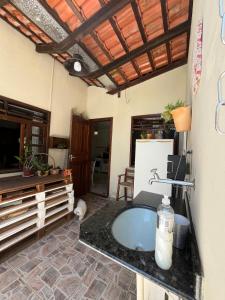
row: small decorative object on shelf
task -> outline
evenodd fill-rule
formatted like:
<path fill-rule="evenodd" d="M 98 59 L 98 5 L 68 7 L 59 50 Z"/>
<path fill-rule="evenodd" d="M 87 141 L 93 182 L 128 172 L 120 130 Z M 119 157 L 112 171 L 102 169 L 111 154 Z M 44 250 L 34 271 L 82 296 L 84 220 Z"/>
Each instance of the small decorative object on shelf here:
<path fill-rule="evenodd" d="M 63 174 L 64 177 L 69 177 L 70 181 L 72 181 L 72 169 L 64 169 Z"/>
<path fill-rule="evenodd" d="M 61 169 L 59 166 L 58 167 L 54 168 L 56 167 L 50 169 L 50 174 L 52 175 L 56 175 L 60 173 Z"/>
<path fill-rule="evenodd" d="M 23 155 L 19 157 L 20 156 L 15 156 L 15 158 L 19 161 L 23 168 L 23 172 L 22 176 L 25 177 L 29 177 L 34 176 L 33 160 L 33 156 L 32 152 L 31 145 L 28 144 L 24 146 L 24 153 Z"/>
<path fill-rule="evenodd" d="M 56 137 L 55 138 L 54 136 L 49 138 L 49 148 L 60 149 L 68 149 L 69 147 L 69 140 L 68 138 Z"/>

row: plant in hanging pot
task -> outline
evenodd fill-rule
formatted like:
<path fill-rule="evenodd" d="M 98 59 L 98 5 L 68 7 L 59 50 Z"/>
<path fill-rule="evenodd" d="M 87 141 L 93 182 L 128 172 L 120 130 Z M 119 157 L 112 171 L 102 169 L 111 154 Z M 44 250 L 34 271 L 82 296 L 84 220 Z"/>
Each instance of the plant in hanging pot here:
<path fill-rule="evenodd" d="M 191 127 L 191 108 L 190 106 L 186 106 L 181 100 L 179 100 L 174 104 L 169 104 L 165 107 L 165 111 L 163 112 L 161 116 L 165 121 L 165 123 L 171 122 L 173 119 L 175 126 L 177 132 L 181 132 L 190 131 Z"/>
<path fill-rule="evenodd" d="M 33 161 L 33 156 L 32 152 L 31 145 L 28 144 L 24 146 L 24 151 L 23 155 L 19 156 L 15 156 L 15 158 L 19 161 L 23 171 L 22 176 L 25 177 L 29 177 L 34 176 Z"/>

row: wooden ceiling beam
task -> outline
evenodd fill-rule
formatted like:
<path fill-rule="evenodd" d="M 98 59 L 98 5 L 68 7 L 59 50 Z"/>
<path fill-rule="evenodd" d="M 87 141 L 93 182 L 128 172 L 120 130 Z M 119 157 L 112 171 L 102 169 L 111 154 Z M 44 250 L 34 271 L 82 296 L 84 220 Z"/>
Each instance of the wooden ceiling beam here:
<path fill-rule="evenodd" d="M 187 63 L 187 58 L 184 58 L 168 65 L 159 69 L 153 71 L 134 80 L 122 85 L 115 89 L 113 89 L 107 92 L 108 94 L 112 95 L 117 94 L 117 93 L 130 87 L 141 83 L 152 78 L 160 75 L 166 72 L 170 71 Z"/>
<path fill-rule="evenodd" d="M 189 30 L 190 28 L 190 22 L 188 21 L 168 31 L 168 33 L 160 36 L 131 51 L 131 52 L 117 59 L 98 70 L 89 74 L 88 77 L 92 78 L 96 78 L 117 68 L 122 65 L 139 56 L 159 46 L 168 42 L 172 39 Z"/>
<path fill-rule="evenodd" d="M 193 4 L 193 0 L 189 0 L 189 5 L 188 18 L 191 23 L 192 16 Z M 189 53 L 190 35 L 190 28 L 187 34 L 187 58 Z"/>
<path fill-rule="evenodd" d="M 58 43 L 53 43 L 46 45 L 38 45 L 36 48 L 37 52 L 44 53 L 54 53 L 63 52 L 67 50 L 69 48 L 73 46 L 76 40 L 81 40 L 84 36 L 88 34 L 103 22 L 115 14 L 128 4 L 129 4 L 131 0 L 112 0 L 108 3 L 96 13 L 92 16 L 86 21 L 82 24 L 66 38 L 62 41 Z"/>
<path fill-rule="evenodd" d="M 169 31 L 168 22 L 168 20 L 167 15 L 168 17 L 167 8 L 167 2 L 164 0 L 160 0 L 161 4 L 162 17 L 163 21 L 163 25 L 165 34 Z M 168 60 L 168 64 L 170 64 L 172 61 L 172 59 L 170 47 L 170 42 L 167 42 L 166 45 L 167 56 Z"/>
<path fill-rule="evenodd" d="M 119 29 L 117 24 L 113 18 L 114 17 L 110 17 L 109 20 L 110 23 L 117 37 L 123 48 L 126 53 L 129 53 L 129 50 L 125 41 L 123 37 L 122 36 L 121 31 Z M 132 61 L 131 62 L 135 70 L 139 77 L 141 75 L 140 71 L 136 62 Z M 100 3 L 103 7 L 105 4 L 104 0 L 99 0 Z M 67 0 L 70 1 L 72 0 Z"/>
<path fill-rule="evenodd" d="M 146 35 L 142 22 L 139 10 L 136 2 L 132 2 L 131 4 L 135 17 L 140 33 L 144 44 L 148 43 Z M 150 51 L 148 51 L 147 54 L 152 70 L 156 69 L 155 68 L 155 66 L 154 61 L 152 55 Z"/>
<path fill-rule="evenodd" d="M 126 53 L 129 53 L 129 50 L 127 46 L 125 41 L 124 40 L 120 31 L 118 28 L 117 24 L 116 23 L 113 18 L 110 18 L 109 21 L 113 29 L 121 44 L 123 48 Z M 132 64 L 135 70 L 139 77 L 140 75 L 141 77 L 141 74 L 137 64 L 135 63 L 137 62 L 131 61 Z"/>

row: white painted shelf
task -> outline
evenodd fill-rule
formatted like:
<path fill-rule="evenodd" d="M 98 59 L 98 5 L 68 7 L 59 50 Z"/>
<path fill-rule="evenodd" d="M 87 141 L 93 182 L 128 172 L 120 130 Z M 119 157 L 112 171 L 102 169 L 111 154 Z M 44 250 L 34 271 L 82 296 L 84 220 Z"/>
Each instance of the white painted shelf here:
<path fill-rule="evenodd" d="M 0 198 L 0 252 L 5 250 L 15 244 L 67 215 L 73 211 L 74 205 L 74 195 L 72 183 L 67 181 L 62 177 L 61 183 L 58 176 L 56 181 L 48 182 L 45 188 L 35 193 L 21 190 L 18 189 L 18 198 L 13 191 L 13 196 L 2 200 Z"/>

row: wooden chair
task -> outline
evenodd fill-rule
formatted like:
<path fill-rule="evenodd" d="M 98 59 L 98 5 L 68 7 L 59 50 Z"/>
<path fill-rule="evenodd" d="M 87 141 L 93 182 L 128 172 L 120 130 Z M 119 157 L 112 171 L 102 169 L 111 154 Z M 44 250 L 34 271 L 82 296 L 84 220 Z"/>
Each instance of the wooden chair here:
<path fill-rule="evenodd" d="M 134 168 L 130 167 L 125 169 L 125 173 L 123 174 L 118 175 L 118 183 L 116 199 L 118 201 L 119 199 L 124 197 L 126 201 L 129 199 L 133 200 L 134 179 Z M 124 189 L 124 195 L 122 196 L 120 196 L 120 187 L 123 187 Z M 128 197 L 128 190 L 130 191 L 130 195 Z M 123 177 L 123 181 L 122 179 Z"/>

